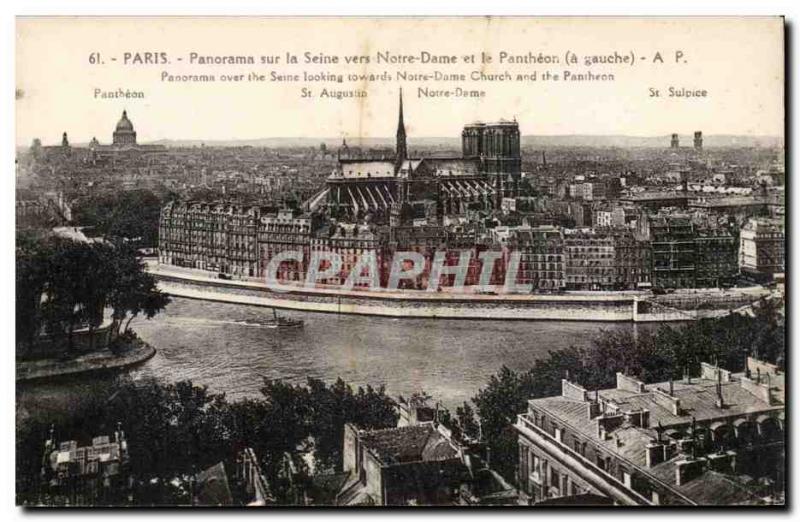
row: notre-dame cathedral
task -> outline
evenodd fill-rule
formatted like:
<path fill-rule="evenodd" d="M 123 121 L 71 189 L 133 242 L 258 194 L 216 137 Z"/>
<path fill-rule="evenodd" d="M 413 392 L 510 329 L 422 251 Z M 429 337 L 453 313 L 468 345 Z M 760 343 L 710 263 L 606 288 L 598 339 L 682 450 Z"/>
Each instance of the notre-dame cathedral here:
<path fill-rule="evenodd" d="M 327 181 L 329 209 L 336 215 L 356 220 L 370 216 L 374 222 L 390 222 L 402 215 L 410 205 L 423 203 L 435 209 L 437 216 L 465 214 L 468 209 L 492 210 L 499 207 L 503 197 L 513 197 L 517 195 L 521 166 L 519 124 L 515 121 L 502 121 L 491 123 L 478 122 L 465 125 L 462 134 L 462 154 L 458 157 L 409 157 L 401 91 L 399 99 L 399 113 L 394 157 L 366 158 L 353 158 L 346 154 L 340 155 L 337 167 Z"/>

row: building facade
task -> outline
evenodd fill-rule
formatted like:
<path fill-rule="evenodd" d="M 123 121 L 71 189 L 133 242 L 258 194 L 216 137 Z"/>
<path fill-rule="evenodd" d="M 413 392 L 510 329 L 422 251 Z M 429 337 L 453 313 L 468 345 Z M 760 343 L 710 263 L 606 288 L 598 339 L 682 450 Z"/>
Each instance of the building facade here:
<path fill-rule="evenodd" d="M 565 276 L 565 256 L 564 238 L 560 228 L 549 226 L 518 230 L 511 249 L 520 252 L 520 269 L 518 279 L 518 284 L 530 284 L 535 289 L 541 291 L 560 291 L 566 289 Z"/>
<path fill-rule="evenodd" d="M 720 226 L 701 225 L 695 222 L 690 214 L 661 213 L 653 215 L 642 215 L 637 224 L 637 234 L 650 242 L 652 249 L 652 285 L 661 288 L 680 288 L 719 287 L 732 283 L 738 273 L 737 259 L 738 245 L 735 238 L 727 228 Z"/>
<path fill-rule="evenodd" d="M 743 272 L 749 272 L 770 275 L 777 273 L 783 273 L 785 269 L 785 224 L 780 220 L 751 218 L 741 229 L 739 237 L 739 266 Z"/>
<path fill-rule="evenodd" d="M 438 422 L 435 409 L 412 399 L 406 400 L 401 397 L 399 404 L 400 416 L 397 427 L 373 430 L 361 429 L 349 423 L 344 426 L 343 457 L 343 471 L 346 476 L 335 498 L 335 505 L 419 506 L 442 505 L 516 505 L 517 491 L 486 465 L 483 445 L 454 435 L 453 431 Z"/>
<path fill-rule="evenodd" d="M 106 436 L 94 437 L 90 445 L 80 446 L 77 440 L 58 442 L 51 427 L 50 437 L 45 442 L 41 473 L 43 501 L 52 506 L 96 506 L 100 505 L 115 506 L 128 504 L 132 486 L 132 480 L 129 462 L 129 451 L 124 431 L 118 426 L 112 437 Z"/>
<path fill-rule="evenodd" d="M 698 377 L 685 376 L 681 381 L 647 384 L 618 372 L 616 387 L 592 392 L 564 378 L 560 396 L 529 400 L 527 412 L 518 416 L 515 426 L 519 443 L 519 479 L 521 500 L 535 504 L 554 499 L 592 495 L 606 497 L 618 505 L 726 505 L 780 502 L 785 481 L 784 375 L 777 367 L 749 358 L 745 373 L 736 374 L 703 362 Z"/>
<path fill-rule="evenodd" d="M 564 241 L 565 261 L 565 281 L 567 289 L 573 289 L 598 290 L 612 287 L 616 279 L 615 258 L 615 242 L 613 236 L 590 229 L 575 229 L 565 231 Z"/>

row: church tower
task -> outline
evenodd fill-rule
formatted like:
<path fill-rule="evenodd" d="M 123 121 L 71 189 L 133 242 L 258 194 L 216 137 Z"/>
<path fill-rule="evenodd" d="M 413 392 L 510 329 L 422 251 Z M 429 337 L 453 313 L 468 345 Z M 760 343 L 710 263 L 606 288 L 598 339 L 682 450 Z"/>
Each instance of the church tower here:
<path fill-rule="evenodd" d="M 404 124 L 403 111 L 402 89 L 401 87 L 399 98 L 399 117 L 396 138 L 396 169 L 399 169 L 407 158 L 408 157 L 407 152 L 406 133 Z"/>

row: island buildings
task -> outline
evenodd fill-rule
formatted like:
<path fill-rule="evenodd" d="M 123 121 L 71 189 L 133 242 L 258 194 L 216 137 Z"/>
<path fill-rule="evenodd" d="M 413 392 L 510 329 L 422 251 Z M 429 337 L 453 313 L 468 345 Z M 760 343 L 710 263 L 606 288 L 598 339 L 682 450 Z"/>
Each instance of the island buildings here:
<path fill-rule="evenodd" d="M 590 391 L 566 378 L 562 380 L 562 393 L 558 396 L 529 400 L 527 412 L 519 415 L 515 427 L 519 443 L 519 483 L 521 500 L 534 503 L 589 494 L 605 497 L 619 505 L 726 505 L 780 502 L 785 480 L 785 374 L 774 365 L 748 357 L 745 373 L 733 373 L 712 364 L 700 363 L 700 375 L 691 375 L 686 369 L 681 380 L 647 384 L 623 373 L 617 373 L 616 388 Z"/>
<path fill-rule="evenodd" d="M 328 284 L 342 284 L 359 257 L 369 253 L 378 259 L 381 285 L 386 282 L 391 259 L 396 252 L 411 251 L 424 255 L 424 271 L 408 288 L 425 288 L 436 252 L 445 252 L 448 265 L 458 264 L 460 251 L 472 252 L 465 285 L 476 285 L 483 266 L 476 260 L 481 253 L 491 249 L 501 254 L 493 270 L 491 284 L 502 284 L 513 252 L 521 255 L 517 284 L 530 284 L 537 291 L 720 287 L 734 284 L 741 271 L 739 228 L 746 219 L 772 214 L 770 198 L 749 195 L 717 197 L 690 191 L 695 166 L 670 168 L 667 181 L 680 183 L 678 190 L 640 191 L 618 175 L 599 177 L 575 176 L 574 182 L 538 191 L 539 177 L 529 176 L 523 194 L 519 126 L 516 121 L 467 124 L 461 134 L 461 156 L 417 156 L 409 153 L 402 93 L 399 102 L 394 151 L 372 154 L 355 153 L 345 142 L 338 151 L 336 164 L 322 188 L 295 209 L 279 205 L 244 205 L 228 200 L 213 201 L 173 200 L 162 208 L 159 229 L 159 260 L 162 264 L 202 270 L 226 277 L 264 279 L 270 260 L 282 252 L 299 251 L 302 258 L 281 263 L 277 271 L 280 281 L 304 281 L 313 253 L 337 253 L 344 260 L 341 274 L 323 281 Z M 702 134 L 698 132 L 690 156 L 697 157 L 702 145 Z"/>

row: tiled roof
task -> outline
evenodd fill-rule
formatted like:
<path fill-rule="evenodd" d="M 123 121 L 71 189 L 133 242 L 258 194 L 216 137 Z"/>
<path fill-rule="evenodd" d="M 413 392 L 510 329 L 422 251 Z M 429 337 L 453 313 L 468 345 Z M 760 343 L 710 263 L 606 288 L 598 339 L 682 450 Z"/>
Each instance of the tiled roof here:
<path fill-rule="evenodd" d="M 455 450 L 449 442 L 431 425 L 418 425 L 365 432 L 361 434 L 361 440 L 365 447 L 373 451 L 384 464 L 392 464 L 416 461 L 440 460 L 453 458 L 457 455 Z"/>
<path fill-rule="evenodd" d="M 422 162 L 423 168 L 433 173 L 444 176 L 453 175 L 475 175 L 479 174 L 478 162 L 472 159 L 438 158 L 425 158 Z"/>
<path fill-rule="evenodd" d="M 700 504 L 731 504 L 756 502 L 758 498 L 732 477 L 708 470 L 701 475 L 679 486 L 675 482 L 675 462 L 686 457 L 679 456 L 651 467 L 646 467 L 645 446 L 658 437 L 655 427 L 659 425 L 665 428 L 686 428 L 692 421 L 707 424 L 717 419 L 746 418 L 761 412 L 773 412 L 783 409 L 784 374 L 770 375 L 772 390 L 772 405 L 741 387 L 742 374 L 732 374 L 732 381 L 720 383 L 724 407 L 717 406 L 716 380 L 693 378 L 691 382 L 673 381 L 671 394 L 680 401 L 681 415 L 676 415 L 656 401 L 653 390 L 657 387 L 665 391 L 669 389 L 669 382 L 648 384 L 644 393 L 615 388 L 598 391 L 599 400 L 616 404 L 621 412 L 643 410 L 649 410 L 649 427 L 644 428 L 625 423 L 611 431 L 612 437 L 601 440 L 597 435 L 597 420 L 588 415 L 588 403 L 560 396 L 530 400 L 530 405 L 569 427 L 605 450 L 636 466 L 639 471 L 651 476 Z M 588 397 L 593 398 L 594 394 L 590 392 Z"/>

